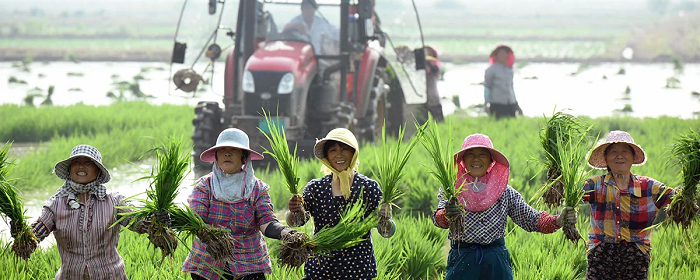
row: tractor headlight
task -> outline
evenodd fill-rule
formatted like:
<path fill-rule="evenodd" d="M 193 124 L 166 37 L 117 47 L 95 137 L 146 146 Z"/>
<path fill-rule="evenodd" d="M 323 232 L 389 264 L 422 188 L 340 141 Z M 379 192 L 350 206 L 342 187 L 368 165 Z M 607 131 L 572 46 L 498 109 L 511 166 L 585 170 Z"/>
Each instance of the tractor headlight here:
<path fill-rule="evenodd" d="M 294 87 L 295 79 L 294 75 L 291 73 L 286 73 L 282 78 L 278 86 L 278 94 L 288 94 L 292 92 Z"/>
<path fill-rule="evenodd" d="M 245 71 L 243 76 L 242 83 L 242 90 L 245 92 L 255 93 L 255 85 L 253 76 L 251 72 L 249 71 Z"/>

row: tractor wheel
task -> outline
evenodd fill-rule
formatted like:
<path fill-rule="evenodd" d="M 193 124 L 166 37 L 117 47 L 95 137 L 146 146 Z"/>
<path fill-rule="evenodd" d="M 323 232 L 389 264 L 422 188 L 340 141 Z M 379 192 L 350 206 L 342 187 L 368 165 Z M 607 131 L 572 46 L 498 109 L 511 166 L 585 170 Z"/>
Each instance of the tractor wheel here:
<path fill-rule="evenodd" d="M 358 133 L 360 138 L 367 142 L 373 142 L 381 138 L 382 128 L 386 122 L 387 128 L 391 127 L 391 119 L 388 118 L 389 112 L 389 108 L 391 107 L 390 100 L 387 98 L 391 89 L 389 82 L 390 82 L 383 68 L 378 68 L 376 71 L 372 89 L 370 95 L 370 102 L 364 117 L 360 119 L 357 125 Z"/>
<path fill-rule="evenodd" d="M 211 171 L 212 163 L 205 162 L 201 161 L 200 156 L 202 152 L 216 144 L 216 140 L 222 129 L 222 124 L 221 119 L 222 115 L 222 111 L 217 102 L 199 102 L 195 108 L 195 116 L 191 123 L 194 125 L 194 132 L 191 138 L 193 142 L 193 152 L 192 152 L 195 174 L 196 177 L 200 177 L 205 174 L 209 173 Z"/>

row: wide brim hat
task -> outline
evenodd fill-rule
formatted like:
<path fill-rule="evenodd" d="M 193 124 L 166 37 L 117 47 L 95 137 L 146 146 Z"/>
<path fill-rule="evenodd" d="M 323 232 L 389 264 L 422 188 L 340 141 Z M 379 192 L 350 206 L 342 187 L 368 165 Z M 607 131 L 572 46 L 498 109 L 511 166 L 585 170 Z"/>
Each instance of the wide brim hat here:
<path fill-rule="evenodd" d="M 496 61 L 496 57 L 498 50 L 502 49 L 506 49 L 509 52 L 506 61 L 506 65 L 512 68 L 515 62 L 515 56 L 513 50 L 509 46 L 502 44 L 500 44 L 492 51 L 489 57 L 489 63 L 493 65 Z"/>
<path fill-rule="evenodd" d="M 54 173 L 60 178 L 64 180 L 70 180 L 70 166 L 72 161 L 77 158 L 81 157 L 85 157 L 91 159 L 100 170 L 101 172 L 100 176 L 95 180 L 100 180 L 102 184 L 107 183 L 111 178 L 111 177 L 106 167 L 102 164 L 101 159 L 101 154 L 95 147 L 88 145 L 83 144 L 75 146 L 72 150 L 70 157 L 59 162 L 55 165 L 54 169 Z"/>
<path fill-rule="evenodd" d="M 214 146 L 206 150 L 200 155 L 200 159 L 205 162 L 212 162 L 216 161 L 216 149 L 223 147 L 231 147 L 236 148 L 250 152 L 250 160 L 261 160 L 265 157 L 262 154 L 251 149 L 249 145 L 249 138 L 247 134 L 239 129 L 233 128 L 229 128 L 224 130 L 220 133 Z"/>
<path fill-rule="evenodd" d="M 616 130 L 609 133 L 604 141 L 600 143 L 594 148 L 591 150 L 588 161 L 589 166 L 599 169 L 606 169 L 607 165 L 604 154 L 605 149 L 609 146 L 616 143 L 625 143 L 631 146 L 634 150 L 633 165 L 638 166 L 643 165 L 646 161 L 646 154 L 642 147 L 635 143 L 633 138 L 628 132 Z"/>
<path fill-rule="evenodd" d="M 350 130 L 343 128 L 337 128 L 330 131 L 327 136 L 321 139 L 317 140 L 314 146 L 314 156 L 319 159 L 325 158 L 323 149 L 326 142 L 331 140 L 343 143 L 355 149 L 355 153 L 359 153 L 359 147 L 358 142 L 354 135 Z"/>
<path fill-rule="evenodd" d="M 505 166 L 505 167 L 509 167 L 509 162 L 507 158 L 499 151 L 494 148 L 492 142 L 488 136 L 483 134 L 473 134 L 466 137 L 463 142 L 461 150 L 454 154 L 454 162 L 457 166 L 462 160 L 463 155 L 467 150 L 477 148 L 484 148 L 488 150 L 491 154 L 492 159 L 497 162 Z"/>

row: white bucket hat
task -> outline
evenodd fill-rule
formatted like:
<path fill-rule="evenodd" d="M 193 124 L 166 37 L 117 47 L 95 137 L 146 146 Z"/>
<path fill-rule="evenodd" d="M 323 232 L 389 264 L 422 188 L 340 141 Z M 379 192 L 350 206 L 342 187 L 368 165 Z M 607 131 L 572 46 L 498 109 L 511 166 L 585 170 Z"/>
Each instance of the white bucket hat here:
<path fill-rule="evenodd" d="M 200 159 L 205 162 L 212 162 L 216 161 L 216 150 L 221 147 L 231 147 L 249 151 L 251 160 L 261 160 L 265 157 L 263 155 L 249 148 L 249 138 L 247 134 L 243 131 L 239 129 L 233 128 L 228 128 L 220 133 L 217 139 L 216 145 L 206 150 L 200 155 Z"/>
<path fill-rule="evenodd" d="M 111 178 L 108 171 L 105 166 L 101 162 L 101 154 L 96 148 L 89 145 L 81 144 L 83 145 L 78 145 L 72 149 L 71 156 L 68 158 L 57 163 L 54 168 L 54 173 L 60 178 L 64 180 L 70 180 L 70 167 L 72 160 L 73 160 L 79 157 L 86 157 L 91 159 L 100 170 L 101 172 L 100 176 L 95 180 L 101 180 L 101 184 L 107 183 Z"/>

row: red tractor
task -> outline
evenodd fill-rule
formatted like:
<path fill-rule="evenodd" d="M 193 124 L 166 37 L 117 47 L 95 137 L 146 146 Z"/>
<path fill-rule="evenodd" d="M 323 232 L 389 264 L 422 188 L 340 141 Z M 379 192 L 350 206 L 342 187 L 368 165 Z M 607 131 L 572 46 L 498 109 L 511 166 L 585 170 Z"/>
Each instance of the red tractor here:
<path fill-rule="evenodd" d="M 387 131 L 394 132 L 408 120 L 410 125 L 414 117 L 421 119 L 425 114 L 426 93 L 425 56 L 417 17 L 412 9 L 401 25 L 404 32 L 411 34 L 397 37 L 401 44 L 395 47 L 387 33 L 381 31 L 373 0 L 317 0 L 239 0 L 236 8 L 224 0 L 194 1 L 185 2 L 178 27 L 173 54 L 173 63 L 191 63 L 190 67 L 181 69 L 172 77 L 177 88 L 186 92 L 195 90 L 199 81 L 207 81 L 195 71 L 195 67 L 206 67 L 202 73 L 212 72 L 208 82 L 213 83 L 218 77 L 212 67 L 223 51 L 227 53 L 223 81 L 223 102 L 199 102 L 195 109 L 193 143 L 196 169 L 197 173 L 208 172 L 212 166 L 200 161 L 198 155 L 204 150 L 214 145 L 219 132 L 229 126 L 244 130 L 250 137 L 251 144 L 269 147 L 269 143 L 258 129 L 268 130 L 263 111 L 271 115 L 277 125 L 283 126 L 291 145 L 298 144 L 300 156 L 311 156 L 315 139 L 321 138 L 333 128 L 342 127 L 351 129 L 361 141 L 372 142 L 381 134 L 382 125 L 386 124 Z M 303 5 L 313 4 L 313 26 L 305 31 L 289 28 L 307 13 Z M 203 17 L 197 15 L 208 9 L 211 16 L 213 30 L 206 31 L 206 24 L 188 25 L 188 21 L 201 21 Z M 217 41 L 230 41 L 222 37 L 230 37 L 234 43 L 222 50 Z M 189 61 L 187 47 L 200 46 L 193 51 L 194 59 Z M 223 24 L 233 14 L 238 14 L 231 26 Z M 207 40 L 196 40 L 197 33 L 210 35 Z M 209 60 L 205 63 L 198 62 L 203 53 Z M 390 43 L 391 51 L 385 52 L 385 41 Z"/>

